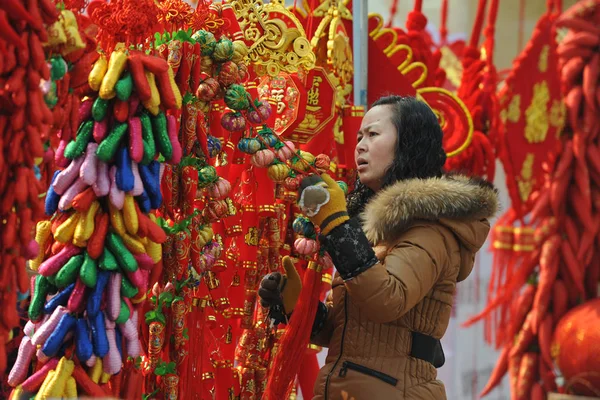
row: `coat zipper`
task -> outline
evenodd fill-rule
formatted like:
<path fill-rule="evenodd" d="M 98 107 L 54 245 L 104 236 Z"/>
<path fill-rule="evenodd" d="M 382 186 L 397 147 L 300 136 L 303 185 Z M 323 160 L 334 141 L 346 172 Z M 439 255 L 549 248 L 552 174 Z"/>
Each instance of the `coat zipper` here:
<path fill-rule="evenodd" d="M 344 361 L 341 369 L 339 373 L 339 377 L 346 377 L 347 370 L 353 370 L 380 380 L 391 385 L 396 386 L 399 380 L 391 376 L 383 373 L 361 365 L 348 361 Z"/>
<path fill-rule="evenodd" d="M 341 341 L 340 346 L 340 353 L 331 370 L 328 374 L 326 380 L 326 384 L 324 394 L 324 400 L 328 400 L 328 390 L 331 378 L 336 368 L 342 357 L 343 353 L 343 348 L 348 318 L 347 299 L 348 294 L 347 291 L 344 295 L 344 324 L 343 328 Z"/>

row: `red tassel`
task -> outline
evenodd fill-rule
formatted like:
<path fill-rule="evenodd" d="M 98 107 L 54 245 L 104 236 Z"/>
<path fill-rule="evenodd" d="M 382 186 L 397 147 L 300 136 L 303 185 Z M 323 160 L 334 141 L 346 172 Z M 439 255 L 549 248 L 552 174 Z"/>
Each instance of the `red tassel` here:
<path fill-rule="evenodd" d="M 298 383 L 304 399 L 312 398 L 314 384 L 316 381 L 319 370 L 319 365 L 316 352 L 312 351 L 305 353 L 304 359 L 300 370 L 298 374 Z"/>
<path fill-rule="evenodd" d="M 225 400 L 229 399 L 230 388 L 232 390 L 234 385 L 233 380 L 233 375 L 232 371 L 231 364 L 226 361 L 219 360 L 221 361 L 215 362 L 215 394 L 214 398 L 217 400 Z"/>
<path fill-rule="evenodd" d="M 280 400 L 288 397 L 305 355 L 317 309 L 317 305 L 320 293 L 321 267 L 315 262 L 311 261 L 304 275 L 302 291 L 292 317 L 279 343 L 278 351 L 273 361 L 267 381 L 267 386 L 262 400 Z"/>
<path fill-rule="evenodd" d="M 442 0 L 441 13 L 441 20 L 440 33 L 442 46 L 443 44 L 444 46 L 447 42 L 448 29 L 447 29 L 448 7 L 448 0 Z"/>

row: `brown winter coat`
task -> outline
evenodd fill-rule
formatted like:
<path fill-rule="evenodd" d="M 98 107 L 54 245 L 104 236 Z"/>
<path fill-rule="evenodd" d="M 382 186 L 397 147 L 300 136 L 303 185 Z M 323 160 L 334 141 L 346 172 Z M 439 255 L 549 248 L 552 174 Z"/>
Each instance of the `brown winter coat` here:
<path fill-rule="evenodd" d="M 371 243 L 375 243 L 375 252 L 381 262 L 345 283 L 337 273 L 327 303 L 327 320 L 322 330 L 312 339 L 313 343 L 329 348 L 325 366 L 321 369 L 315 385 L 313 400 L 446 399 L 445 389 L 432 364 L 409 356 L 412 338 L 411 330 L 439 339 L 443 336 L 449 323 L 456 283 L 467 278 L 473 267 L 474 257 L 485 241 L 489 231 L 489 220 L 498 210 L 498 195 L 491 185 L 459 176 L 420 180 L 410 180 L 399 182 L 377 194 L 368 204 L 363 215 L 363 229 Z M 367 373 L 356 371 L 362 367 L 370 369 Z M 372 371 L 380 372 L 379 377 L 373 377 Z"/>

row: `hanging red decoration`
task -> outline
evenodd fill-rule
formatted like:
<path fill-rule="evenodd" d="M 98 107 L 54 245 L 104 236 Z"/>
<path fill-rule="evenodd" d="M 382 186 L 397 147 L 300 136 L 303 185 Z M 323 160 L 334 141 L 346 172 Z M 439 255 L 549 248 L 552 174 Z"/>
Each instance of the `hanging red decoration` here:
<path fill-rule="evenodd" d="M 562 99 L 559 76 L 556 34 L 553 25 L 556 17 L 551 8 L 540 19 L 526 48 L 514 62 L 514 66 L 506 80 L 503 88 L 498 95 L 504 129 L 499 133 L 499 155 L 506 171 L 507 185 L 511 199 L 511 206 L 517 218 L 521 218 L 531 210 L 535 193 L 540 189 L 544 182 L 543 165 L 549 162 L 556 153 L 559 143 L 558 139 L 563 127 L 565 118 L 565 108 Z"/>
<path fill-rule="evenodd" d="M 448 159 L 446 169 L 461 171 L 493 181 L 495 174 L 495 155 L 494 144 L 502 128 L 496 96 L 497 78 L 493 60 L 495 25 L 499 0 L 491 0 L 488 14 L 487 25 L 484 34 L 485 39 L 482 51 L 477 48 L 484 21 L 487 0 L 480 0 L 474 25 L 469 45 L 465 50 L 462 61 L 463 67 L 463 74 L 457 94 L 464 102 L 469 110 L 475 130 L 472 143 L 460 156 Z"/>
<path fill-rule="evenodd" d="M 444 133 L 444 147 L 450 160 L 468 148 L 473 138 L 473 124 L 468 110 L 459 98 L 452 93 L 439 87 L 429 87 L 424 84 L 428 75 L 428 68 L 421 62 L 413 62 L 413 50 L 408 44 L 397 44 L 398 35 L 394 30 L 383 28 L 383 19 L 377 15 L 371 15 L 369 19 L 369 59 L 378 66 L 379 74 L 370 74 L 368 85 L 369 89 L 368 102 L 373 102 L 380 97 L 391 93 L 408 96 L 417 96 L 426 101 L 437 114 Z M 389 79 L 393 75 L 394 79 Z"/>

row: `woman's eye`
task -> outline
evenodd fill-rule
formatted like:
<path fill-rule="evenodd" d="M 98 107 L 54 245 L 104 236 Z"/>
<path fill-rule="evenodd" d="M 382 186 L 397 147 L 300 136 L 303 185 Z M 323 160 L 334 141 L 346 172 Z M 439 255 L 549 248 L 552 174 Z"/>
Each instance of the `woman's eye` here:
<path fill-rule="evenodd" d="M 374 136 L 378 136 L 379 135 L 378 132 L 369 132 L 369 135 Z"/>

